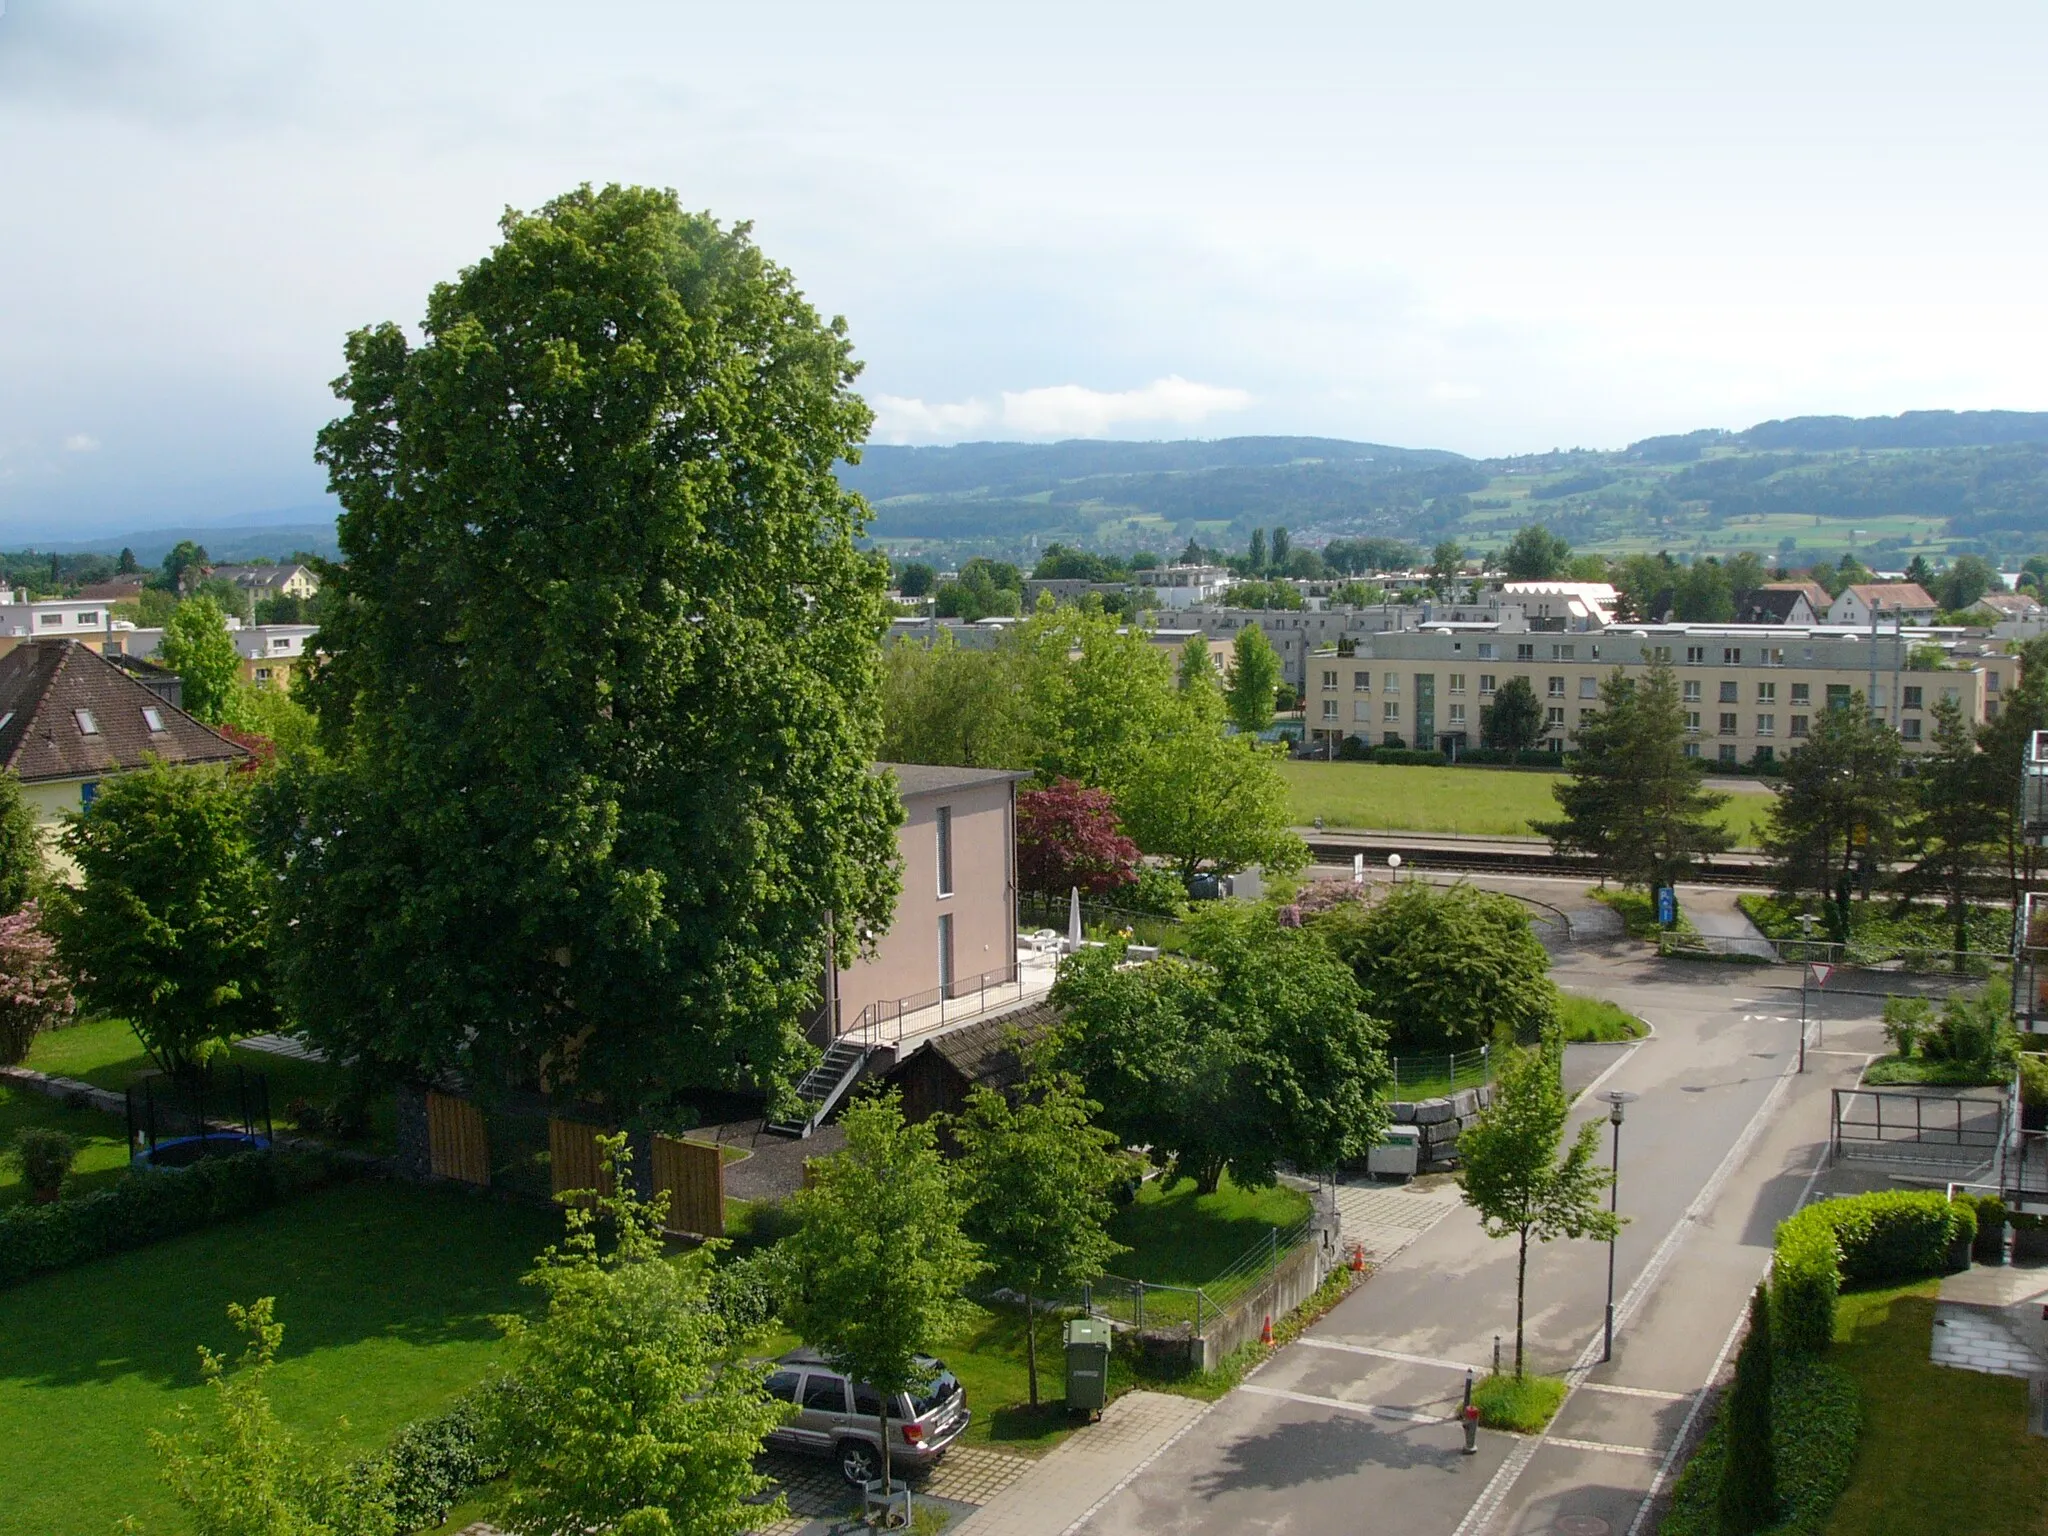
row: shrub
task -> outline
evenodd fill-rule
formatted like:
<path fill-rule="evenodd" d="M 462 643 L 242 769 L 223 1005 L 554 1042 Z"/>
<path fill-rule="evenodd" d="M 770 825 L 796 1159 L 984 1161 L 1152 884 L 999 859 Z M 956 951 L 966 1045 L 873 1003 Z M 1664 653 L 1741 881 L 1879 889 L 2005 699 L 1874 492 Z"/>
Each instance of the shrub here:
<path fill-rule="evenodd" d="M 1779 1498 L 1779 1519 L 1772 1536 L 1813 1536 L 1825 1528 L 1828 1515 L 1849 1481 L 1861 1423 L 1856 1384 L 1847 1372 L 1824 1362 L 1780 1353 L 1772 1366 L 1771 1435 Z M 1659 1528 L 1661 1536 L 1722 1536 L 1717 1504 L 1727 1459 L 1728 1415 L 1724 1406 L 1677 1481 L 1670 1508 Z"/>
<path fill-rule="evenodd" d="M 1781 1349 L 1797 1353 L 1819 1353 L 1832 1339 L 1835 1301 L 1843 1284 L 1862 1286 L 1945 1273 L 1954 1244 L 1975 1240 L 1975 1212 L 1937 1192 L 1885 1191 L 1818 1202 L 1779 1224 L 1771 1292 Z"/>
<path fill-rule="evenodd" d="M 0 1285 L 11 1284 L 36 1273 L 70 1267 L 104 1255 L 138 1247 L 259 1210 L 344 1176 L 348 1167 L 323 1154 L 254 1152 L 202 1161 L 184 1169 L 137 1169 L 110 1189 L 45 1205 L 19 1205 L 0 1211 Z"/>
<path fill-rule="evenodd" d="M 766 1249 L 728 1261 L 713 1271 L 709 1301 L 733 1339 L 743 1340 L 767 1328 L 777 1317 L 782 1266 L 779 1256 Z"/>
<path fill-rule="evenodd" d="M 1180 879 L 1168 869 L 1142 864 L 1131 883 L 1117 889 L 1113 896 L 1119 909 L 1176 918 L 1184 917 L 1187 909 L 1187 892 Z"/>
<path fill-rule="evenodd" d="M 1916 1046 L 1933 1023 L 1933 1007 L 1929 1001 L 1918 997 L 1894 996 L 1887 999 L 1883 1011 L 1883 1030 L 1896 1055 L 1902 1058 L 1912 1058 Z"/>
<path fill-rule="evenodd" d="M 2019 1071 L 2022 1105 L 2029 1109 L 2048 1108 L 2048 1054 L 2028 1053 L 2019 1058 Z"/>
<path fill-rule="evenodd" d="M 393 1501 L 397 1529 L 408 1533 L 440 1526 L 454 1505 L 501 1472 L 481 1450 L 493 1396 L 508 1389 L 500 1382 L 488 1382 L 455 1399 L 443 1413 L 402 1426 L 382 1454 L 359 1463 L 353 1471 L 358 1480 L 373 1481 L 380 1472 Z"/>
<path fill-rule="evenodd" d="M 1722 1530 L 1728 1536 L 1752 1536 L 1770 1523 L 1779 1505 L 1773 1439 L 1773 1349 L 1770 1332 L 1770 1312 L 1765 1288 L 1760 1284 L 1751 1301 L 1749 1331 L 1738 1356 L 1734 1382 L 1723 1408 L 1728 1448 L 1718 1498 Z"/>
<path fill-rule="evenodd" d="M 0 917 L 0 1066 L 23 1062 L 37 1033 L 69 1023 L 76 1009 L 69 976 L 57 958 L 55 944 L 41 926 L 41 903 L 31 899 L 17 910 Z"/>
<path fill-rule="evenodd" d="M 24 1182 L 37 1200 L 47 1202 L 56 1199 L 77 1155 L 78 1142 L 64 1131 L 48 1127 L 30 1126 L 20 1131 L 15 1139 L 14 1154 L 22 1169 Z"/>
<path fill-rule="evenodd" d="M 1975 1233 L 1971 1248 L 1972 1258 L 1980 1263 L 1995 1264 L 2003 1258 L 2003 1229 L 2007 1220 L 2007 1209 L 1997 1195 L 1977 1196 L 1960 1192 L 1955 1198 L 1957 1204 L 1971 1210 L 1975 1221 Z"/>

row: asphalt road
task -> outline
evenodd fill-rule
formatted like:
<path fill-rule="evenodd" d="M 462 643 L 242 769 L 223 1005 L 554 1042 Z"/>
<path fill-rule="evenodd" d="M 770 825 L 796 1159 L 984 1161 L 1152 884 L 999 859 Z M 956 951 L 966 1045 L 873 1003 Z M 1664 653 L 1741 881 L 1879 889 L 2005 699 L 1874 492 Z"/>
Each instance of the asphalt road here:
<path fill-rule="evenodd" d="M 1775 1223 L 1795 1209 L 1826 1145 L 1829 1086 L 1851 1082 L 1865 1052 L 1879 1050 L 1874 1000 L 1841 1000 L 1829 1028 L 1830 1053 L 1812 1052 L 1806 1077 L 1794 1076 L 1798 1011 L 1797 972 L 1645 958 L 1637 945 L 1561 955 L 1554 973 L 1561 986 L 1609 997 L 1652 1021 L 1657 1036 L 1622 1058 L 1600 1086 L 1637 1092 L 1622 1133 L 1620 1210 L 1631 1219 L 1615 1250 L 1620 1307 L 1614 1361 L 1598 1365 L 1608 1254 L 1603 1244 L 1563 1242 L 1531 1250 L 1527 1309 L 1528 1366 L 1549 1375 L 1589 1367 L 1544 1438 L 1482 1432 L 1477 1456 L 1465 1457 L 1456 1413 L 1467 1367 L 1486 1369 L 1496 1335 L 1512 1364 L 1515 1245 L 1485 1238 L 1473 1213 L 1461 1208 L 1410 1246 L 1293 1346 L 1279 1352 L 1082 1527 L 1098 1536 L 1167 1532 L 1396 1532 L 1416 1536 L 1608 1536 L 1648 1528 L 1639 1522 L 1704 1386 L 1713 1379 L 1767 1255 Z M 1606 1105 L 1587 1100 L 1577 1113 L 1605 1119 Z"/>

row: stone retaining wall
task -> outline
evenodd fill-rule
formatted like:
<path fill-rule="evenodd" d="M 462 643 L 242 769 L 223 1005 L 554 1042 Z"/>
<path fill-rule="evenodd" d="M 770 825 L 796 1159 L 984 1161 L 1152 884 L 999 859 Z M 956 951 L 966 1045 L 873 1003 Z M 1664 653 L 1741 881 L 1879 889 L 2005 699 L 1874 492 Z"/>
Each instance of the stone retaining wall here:
<path fill-rule="evenodd" d="M 1414 1125 L 1420 1131 L 1419 1164 L 1423 1170 L 1440 1170 L 1455 1166 L 1457 1141 L 1465 1126 L 1493 1101 L 1494 1087 L 1489 1083 L 1444 1097 L 1412 1102 L 1397 1102 L 1390 1106 L 1394 1124 Z"/>

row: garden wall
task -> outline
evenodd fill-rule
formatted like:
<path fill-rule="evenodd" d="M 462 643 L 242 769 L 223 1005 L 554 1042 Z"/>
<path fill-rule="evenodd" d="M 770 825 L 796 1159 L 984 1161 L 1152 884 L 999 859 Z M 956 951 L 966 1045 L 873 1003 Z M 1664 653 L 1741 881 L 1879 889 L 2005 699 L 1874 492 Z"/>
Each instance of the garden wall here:
<path fill-rule="evenodd" d="M 1314 1212 L 1308 1238 L 1288 1253 L 1264 1279 L 1224 1311 L 1189 1343 L 1189 1363 L 1192 1370 L 1204 1372 L 1215 1369 L 1230 1352 L 1260 1337 L 1268 1316 L 1276 1323 L 1312 1296 L 1339 1259 L 1339 1219 L 1333 1195 L 1319 1189 L 1314 1196 Z"/>

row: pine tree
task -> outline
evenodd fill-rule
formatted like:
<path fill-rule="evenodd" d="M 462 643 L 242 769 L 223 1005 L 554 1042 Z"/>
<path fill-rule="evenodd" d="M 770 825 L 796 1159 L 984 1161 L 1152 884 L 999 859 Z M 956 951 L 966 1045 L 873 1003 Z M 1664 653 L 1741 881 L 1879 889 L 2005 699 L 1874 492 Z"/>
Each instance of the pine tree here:
<path fill-rule="evenodd" d="M 1860 856 L 1871 868 L 1882 869 L 1892 854 L 1909 790 L 1899 775 L 1901 748 L 1897 734 L 1867 709 L 1863 694 L 1857 690 L 1843 703 L 1830 706 L 1815 717 L 1809 744 L 1787 758 L 1763 842 L 1775 866 L 1779 890 L 1789 896 L 1810 890 L 1827 902 L 1831 929 L 1837 943 L 1848 940 L 1851 889 L 1855 863 Z"/>
<path fill-rule="evenodd" d="M 1996 799 L 1996 770 L 1992 759 L 1979 749 L 1978 734 L 1956 704 L 1945 700 L 1935 703 L 1934 753 L 1919 763 L 1914 782 L 1916 808 L 1907 829 L 1907 840 L 1917 859 L 1903 880 L 1907 889 L 1939 891 L 1946 900 L 1952 922 L 1955 963 L 1960 968 L 1969 945 L 1968 896 L 1976 877 L 2002 856 L 2002 819 Z"/>
<path fill-rule="evenodd" d="M 1770 1524 L 1777 1510 L 1777 1497 L 1771 1409 L 1773 1363 L 1768 1296 L 1760 1283 L 1751 1300 L 1749 1333 L 1738 1356 L 1734 1383 L 1726 1404 L 1726 1447 L 1719 1507 L 1723 1536 L 1751 1536 Z"/>

